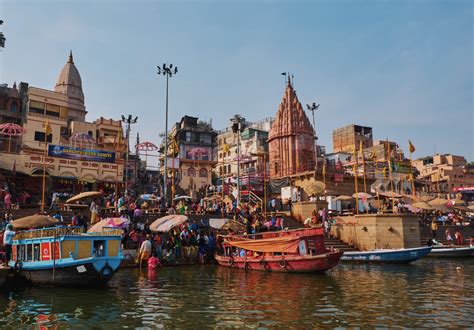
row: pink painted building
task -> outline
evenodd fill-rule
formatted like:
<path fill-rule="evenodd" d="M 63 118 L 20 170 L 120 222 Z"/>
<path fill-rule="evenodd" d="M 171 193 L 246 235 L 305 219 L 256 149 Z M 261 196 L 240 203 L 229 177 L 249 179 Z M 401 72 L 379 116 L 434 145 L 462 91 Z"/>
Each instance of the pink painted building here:
<path fill-rule="evenodd" d="M 269 133 L 269 141 L 270 178 L 280 178 L 314 170 L 315 166 L 314 130 L 299 101 L 290 79 L 289 79 L 274 122 Z"/>

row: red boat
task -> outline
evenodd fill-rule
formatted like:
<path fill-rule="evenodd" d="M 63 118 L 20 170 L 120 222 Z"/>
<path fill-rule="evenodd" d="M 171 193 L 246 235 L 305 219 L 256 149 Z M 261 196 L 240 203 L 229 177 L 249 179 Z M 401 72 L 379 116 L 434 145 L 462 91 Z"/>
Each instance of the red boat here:
<path fill-rule="evenodd" d="M 219 254 L 215 257 L 218 263 L 222 266 L 238 268 L 248 270 L 255 270 L 275 272 L 308 272 L 325 271 L 337 265 L 343 253 L 337 250 L 327 249 L 324 244 L 323 228 L 310 228 L 285 231 L 269 232 L 243 236 L 223 236 L 223 254 Z"/>

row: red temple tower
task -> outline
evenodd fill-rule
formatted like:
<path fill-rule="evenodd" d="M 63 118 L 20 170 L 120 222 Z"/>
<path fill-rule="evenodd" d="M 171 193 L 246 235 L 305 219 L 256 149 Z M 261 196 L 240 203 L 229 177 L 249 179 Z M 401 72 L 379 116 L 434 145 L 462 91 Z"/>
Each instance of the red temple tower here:
<path fill-rule="evenodd" d="M 302 172 L 314 170 L 315 164 L 314 131 L 312 126 L 304 111 L 293 87 L 290 78 L 288 78 L 287 86 L 280 105 L 274 122 L 269 133 L 269 137 L 268 141 L 269 145 L 270 178 L 279 178 L 294 175 Z"/>

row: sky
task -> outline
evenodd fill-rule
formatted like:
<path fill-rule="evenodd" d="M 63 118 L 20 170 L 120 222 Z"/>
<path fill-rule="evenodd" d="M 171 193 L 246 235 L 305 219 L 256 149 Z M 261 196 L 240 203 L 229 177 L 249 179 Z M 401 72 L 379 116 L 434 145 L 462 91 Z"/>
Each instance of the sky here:
<path fill-rule="evenodd" d="M 373 127 L 374 139 L 395 141 L 407 152 L 409 138 L 417 149 L 412 157 L 421 157 L 438 153 L 448 153 L 465 156 L 469 162 L 474 160 L 473 79 L 474 2 L 469 0 L 352 1 L 276 1 L 210 1 L 206 0 L 184 1 L 47 1 L 0 0 L 0 18 L 5 22 L 0 28 L 6 36 L 6 48 L 0 52 L 0 83 L 27 82 L 32 86 L 53 90 L 58 75 L 72 49 L 75 63 L 81 75 L 89 122 L 101 116 L 118 119 L 122 115 L 138 115 L 138 123 L 132 126 L 132 138 L 138 130 L 142 141 L 160 142 L 159 132 L 164 132 L 166 79 L 156 74 L 156 66 L 166 62 L 178 66 L 179 72 L 169 82 L 169 124 L 175 123 L 184 115 L 196 116 L 203 120 L 211 120 L 215 129 L 225 128 L 234 114 L 240 114 L 251 122 L 276 115 L 285 88 L 283 72 L 292 72 L 298 97 L 302 104 L 315 102 L 320 104 L 316 117 L 316 128 L 320 144 L 332 151 L 332 130 L 352 123 Z"/>

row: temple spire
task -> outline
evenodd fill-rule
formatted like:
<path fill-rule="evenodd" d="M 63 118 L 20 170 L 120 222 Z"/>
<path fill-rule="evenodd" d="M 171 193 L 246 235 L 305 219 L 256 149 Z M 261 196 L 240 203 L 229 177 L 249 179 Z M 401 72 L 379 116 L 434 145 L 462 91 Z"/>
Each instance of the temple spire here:
<path fill-rule="evenodd" d="M 74 64 L 72 52 L 72 50 L 70 50 L 69 59 L 68 57 L 68 62 L 66 63 L 70 63 Z"/>

